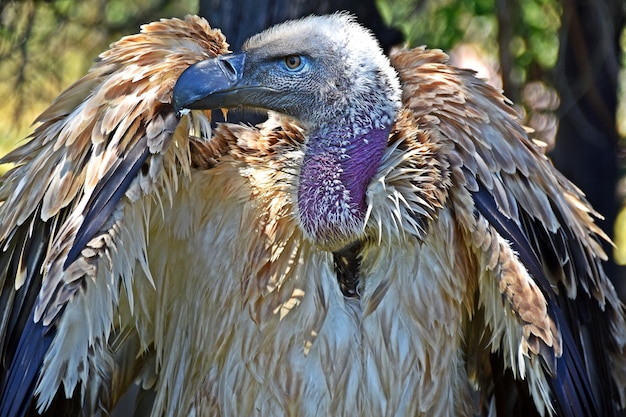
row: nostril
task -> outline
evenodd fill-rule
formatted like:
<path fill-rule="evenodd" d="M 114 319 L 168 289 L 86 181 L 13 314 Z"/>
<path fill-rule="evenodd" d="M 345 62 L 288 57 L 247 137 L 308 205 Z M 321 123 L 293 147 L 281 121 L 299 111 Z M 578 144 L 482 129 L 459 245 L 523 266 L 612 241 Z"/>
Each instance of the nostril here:
<path fill-rule="evenodd" d="M 231 63 L 227 60 L 223 60 L 222 63 L 222 67 L 231 75 L 235 77 L 237 75 L 237 71 L 236 70 Z"/>
<path fill-rule="evenodd" d="M 243 73 L 243 69 L 245 60 L 245 54 L 230 54 L 218 57 L 219 62 L 223 72 L 229 79 L 237 79 Z"/>

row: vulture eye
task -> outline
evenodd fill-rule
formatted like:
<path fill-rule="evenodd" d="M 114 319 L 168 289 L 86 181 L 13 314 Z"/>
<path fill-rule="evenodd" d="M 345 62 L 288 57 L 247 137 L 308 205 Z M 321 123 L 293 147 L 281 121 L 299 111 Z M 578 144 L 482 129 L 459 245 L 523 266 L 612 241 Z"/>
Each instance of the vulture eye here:
<path fill-rule="evenodd" d="M 289 55 L 284 57 L 283 62 L 285 67 L 290 71 L 296 71 L 301 70 L 304 65 L 305 61 L 302 56 L 296 55 Z"/>

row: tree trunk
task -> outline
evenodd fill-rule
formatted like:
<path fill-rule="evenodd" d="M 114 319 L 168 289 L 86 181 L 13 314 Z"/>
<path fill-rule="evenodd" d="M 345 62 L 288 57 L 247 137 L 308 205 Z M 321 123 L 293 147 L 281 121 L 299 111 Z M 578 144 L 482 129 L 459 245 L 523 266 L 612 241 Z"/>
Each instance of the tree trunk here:
<path fill-rule="evenodd" d="M 238 50 L 247 38 L 275 24 L 288 20 L 306 16 L 312 14 L 328 14 L 337 11 L 346 10 L 356 15 L 359 22 L 372 30 L 385 50 L 402 42 L 403 38 L 401 31 L 385 26 L 373 0 L 320 0 L 316 1 L 300 0 L 242 0 L 236 1 L 214 0 L 200 0 L 199 15 L 208 19 L 212 26 L 220 28 L 226 36 L 233 50 Z"/>
<path fill-rule="evenodd" d="M 515 66 L 515 59 L 511 51 L 511 44 L 517 32 L 518 27 L 521 23 L 520 12 L 520 4 L 516 1 L 496 0 L 496 15 L 498 22 L 498 40 L 499 50 L 498 50 L 500 66 L 502 77 L 502 88 L 509 99 L 516 103 L 520 102 L 520 96 L 521 86 L 512 77 Z"/>
<path fill-rule="evenodd" d="M 616 194 L 618 179 L 618 135 L 616 127 L 616 118 L 620 46 L 619 37 L 624 24 L 624 8 L 621 0 L 564 0 L 558 62 L 553 74 L 554 84 L 560 96 L 559 127 L 555 148 L 551 155 L 556 166 L 561 171 L 584 191 L 593 207 L 606 218 L 598 223 L 609 236 L 613 236 L 613 228 L 619 207 Z M 623 282 L 623 269 L 618 267 L 611 261 L 607 266 L 607 272 L 623 295 L 626 288 Z M 611 258 L 612 249 L 608 243 L 604 248 Z"/>

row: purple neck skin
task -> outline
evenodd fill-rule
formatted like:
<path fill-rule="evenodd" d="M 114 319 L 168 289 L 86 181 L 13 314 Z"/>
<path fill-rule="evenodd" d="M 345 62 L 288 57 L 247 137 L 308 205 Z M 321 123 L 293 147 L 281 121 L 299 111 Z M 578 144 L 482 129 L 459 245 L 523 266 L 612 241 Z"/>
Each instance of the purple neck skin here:
<path fill-rule="evenodd" d="M 302 226 L 311 239 L 320 246 L 332 250 L 337 250 L 355 240 L 358 233 L 362 230 L 367 208 L 366 197 L 367 186 L 378 168 L 387 143 L 389 130 L 374 129 L 363 135 L 351 138 L 349 134 L 333 131 L 323 134 L 312 134 L 308 141 L 300 176 L 298 195 L 298 207 Z"/>

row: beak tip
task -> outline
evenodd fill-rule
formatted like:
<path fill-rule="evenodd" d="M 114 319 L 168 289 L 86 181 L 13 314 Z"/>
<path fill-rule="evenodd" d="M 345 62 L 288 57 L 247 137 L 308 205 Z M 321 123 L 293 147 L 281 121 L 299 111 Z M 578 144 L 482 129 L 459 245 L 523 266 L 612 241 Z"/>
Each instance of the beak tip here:
<path fill-rule="evenodd" d="M 173 98 L 172 98 L 174 109 L 178 114 L 185 109 L 200 97 L 199 92 L 201 85 L 197 83 L 192 73 L 195 72 L 192 65 L 181 74 L 175 84 L 173 91 Z"/>

